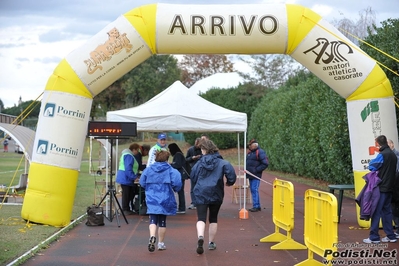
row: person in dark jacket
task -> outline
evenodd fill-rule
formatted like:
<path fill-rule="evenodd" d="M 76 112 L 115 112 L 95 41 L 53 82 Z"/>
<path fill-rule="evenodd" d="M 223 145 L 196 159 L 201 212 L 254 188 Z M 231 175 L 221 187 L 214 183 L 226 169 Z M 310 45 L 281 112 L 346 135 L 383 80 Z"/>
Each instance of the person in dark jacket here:
<path fill-rule="evenodd" d="M 166 231 L 166 217 L 169 215 L 175 215 L 176 213 L 177 204 L 175 199 L 174 192 L 181 190 L 181 178 L 180 174 L 176 169 L 172 168 L 168 161 L 170 154 L 167 150 L 162 149 L 156 152 L 154 163 L 144 169 L 140 179 L 140 186 L 145 189 L 146 196 L 147 214 L 149 214 L 149 227 L 150 237 L 148 246 L 148 250 L 152 253 L 155 249 L 156 238 L 155 236 L 158 227 L 158 250 L 165 250 L 166 248 L 164 243 L 164 239 Z"/>
<path fill-rule="evenodd" d="M 191 177 L 194 184 L 193 194 L 197 212 L 197 221 L 196 225 L 198 241 L 197 242 L 197 253 L 201 255 L 204 251 L 203 246 L 206 221 L 208 209 L 209 211 L 209 215 L 208 219 L 209 223 L 209 233 L 208 231 L 209 240 L 208 249 L 212 250 L 216 249 L 216 245 L 214 239 L 217 232 L 217 222 L 218 214 L 224 198 L 224 175 L 226 178 L 226 186 L 232 186 L 236 181 L 236 174 L 232 165 L 227 161 L 222 159 L 218 153 L 218 147 L 210 140 L 202 140 L 200 145 L 203 155 L 200 159 L 194 166 L 191 172 Z"/>
<path fill-rule="evenodd" d="M 185 196 L 184 188 L 185 180 L 190 178 L 189 173 L 190 169 L 186 169 L 186 159 L 184 155 L 179 147 L 176 143 L 172 143 L 168 145 L 169 150 L 173 158 L 171 165 L 174 168 L 180 172 L 182 185 L 180 190 L 176 193 L 178 193 L 178 202 L 179 200 L 177 214 L 185 214 L 186 209 Z"/>
<path fill-rule="evenodd" d="M 260 148 L 258 143 L 256 139 L 251 139 L 248 146 L 249 148 L 247 155 L 246 162 L 246 170 L 254 175 L 259 178 L 254 177 L 249 174 L 245 174 L 247 179 L 248 177 L 250 185 L 250 189 L 252 197 L 253 208 L 248 211 L 255 212 L 261 211 L 261 207 L 260 203 L 259 194 L 260 178 L 262 178 L 262 173 L 268 166 L 268 162 L 266 152 Z"/>
<path fill-rule="evenodd" d="M 145 144 L 140 146 L 139 147 L 137 151 L 134 155 L 134 156 L 137 161 L 139 165 L 139 170 L 142 171 L 146 168 L 146 164 L 143 164 L 142 156 L 143 157 L 148 156 L 150 148 L 150 146 Z"/>
<path fill-rule="evenodd" d="M 398 160 L 396 168 L 396 173 L 393 191 L 392 200 L 392 212 L 393 220 L 396 230 L 395 235 L 398 240 L 399 236 L 399 151 L 395 149 L 393 141 L 390 139 L 388 139 L 388 144 L 391 149 L 395 154 Z"/>
<path fill-rule="evenodd" d="M 380 219 L 382 220 L 383 229 L 387 236 L 381 239 L 382 242 L 389 242 L 393 243 L 397 241 L 393 230 L 392 221 L 392 213 L 391 204 L 393 188 L 395 180 L 397 160 L 396 156 L 389 147 L 386 136 L 381 135 L 376 138 L 376 143 L 379 148 L 379 154 L 369 162 L 369 171 L 378 171 L 378 175 L 381 180 L 379 185 L 380 197 L 375 210 L 371 217 L 371 222 L 369 238 L 363 240 L 364 243 L 380 243 L 379 227 Z"/>
<path fill-rule="evenodd" d="M 187 150 L 186 159 L 190 164 L 191 168 L 195 165 L 202 155 L 200 144 L 201 138 L 196 138 L 194 145 L 192 146 Z M 190 179 L 190 186 L 191 184 L 190 191 L 191 203 L 188 209 L 195 210 L 196 208 L 193 202 L 193 197 L 194 199 L 193 192 L 193 186 L 192 179 Z"/>
<path fill-rule="evenodd" d="M 130 210 L 130 203 L 132 202 L 134 195 L 134 182 L 137 177 L 138 172 L 139 168 L 139 165 L 137 161 L 134 157 L 134 153 L 136 153 L 139 146 L 137 143 L 132 143 L 129 148 L 123 150 L 120 158 L 119 163 L 118 171 L 116 177 L 116 183 L 120 183 L 122 190 L 122 210 L 126 216 L 134 213 Z"/>
<path fill-rule="evenodd" d="M 143 157 L 148 156 L 149 150 L 150 150 L 150 146 L 146 144 L 142 145 L 137 144 L 133 150 L 133 154 L 138 164 L 138 170 L 137 177 L 139 180 L 142 171 L 146 168 L 146 164 L 143 164 Z M 132 211 L 138 213 L 140 209 L 137 209 L 137 206 L 141 203 L 138 203 L 140 197 L 143 202 L 145 199 L 144 192 L 141 190 L 136 180 L 132 188 L 130 200 L 130 204 Z M 138 194 L 142 194 L 141 196 Z M 137 201 L 136 205 L 135 201 Z"/>

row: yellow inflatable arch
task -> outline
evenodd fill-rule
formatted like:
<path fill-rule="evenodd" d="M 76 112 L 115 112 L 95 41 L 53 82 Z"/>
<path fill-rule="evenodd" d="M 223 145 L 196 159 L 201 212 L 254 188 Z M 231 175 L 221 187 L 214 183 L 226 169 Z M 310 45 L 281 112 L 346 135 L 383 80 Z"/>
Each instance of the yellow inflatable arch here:
<path fill-rule="evenodd" d="M 73 51 L 60 62 L 49 79 L 44 92 L 29 174 L 29 183 L 21 212 L 22 218 L 33 222 L 57 226 L 65 226 L 70 223 L 73 204 L 89 118 L 92 99 L 116 80 L 154 54 L 288 54 L 305 66 L 339 94 L 347 100 L 347 107 L 356 191 L 359 192 L 364 183 L 361 177 L 367 172 L 368 161 L 375 157 L 374 138 L 382 133 L 397 142 L 396 116 L 391 85 L 383 71 L 376 63 L 332 26 L 311 10 L 301 6 L 288 4 L 258 5 L 190 5 L 154 4 L 136 8 L 119 17 L 92 38 L 83 46 Z"/>

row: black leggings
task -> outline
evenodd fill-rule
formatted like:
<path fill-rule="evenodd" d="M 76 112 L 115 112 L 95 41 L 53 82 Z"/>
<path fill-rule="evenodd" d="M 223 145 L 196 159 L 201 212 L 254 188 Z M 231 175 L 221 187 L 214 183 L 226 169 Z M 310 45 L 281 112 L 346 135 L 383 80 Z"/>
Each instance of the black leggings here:
<path fill-rule="evenodd" d="M 157 223 L 159 227 L 166 227 L 166 217 L 167 217 L 166 215 L 158 214 L 150 214 L 149 216 L 150 220 L 150 224 L 153 224 L 157 225 Z"/>
<path fill-rule="evenodd" d="M 204 221 L 202 222 L 206 223 L 207 211 L 209 207 L 209 217 L 208 219 L 209 223 L 217 223 L 218 214 L 221 206 L 221 204 L 196 204 L 198 221 Z"/>

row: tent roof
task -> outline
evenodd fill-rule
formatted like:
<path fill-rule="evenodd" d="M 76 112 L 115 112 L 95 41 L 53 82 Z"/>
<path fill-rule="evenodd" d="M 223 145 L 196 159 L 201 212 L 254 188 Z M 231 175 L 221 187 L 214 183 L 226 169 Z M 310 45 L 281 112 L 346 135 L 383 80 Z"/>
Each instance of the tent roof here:
<path fill-rule="evenodd" d="M 115 111 L 107 112 L 107 121 L 137 122 L 137 131 L 158 132 L 164 131 L 172 132 L 245 132 L 247 128 L 247 117 L 246 113 L 241 113 L 224 108 L 210 102 L 192 92 L 179 81 L 176 81 L 169 87 L 142 105 L 136 107 Z"/>
<path fill-rule="evenodd" d="M 226 89 L 230 88 L 234 88 L 240 85 L 240 83 L 244 83 L 244 79 L 236 72 L 230 72 L 228 73 L 217 73 L 202 79 L 193 84 L 189 89 L 196 94 L 205 93 L 210 89 L 213 88 Z"/>
<path fill-rule="evenodd" d="M 32 158 L 33 145 L 35 137 L 35 131 L 32 130 L 26 127 L 12 124 L 0 123 L 0 130 L 4 131 L 7 134 L 12 137 L 12 138 L 22 149 L 24 153 L 26 159 L 30 162 Z"/>

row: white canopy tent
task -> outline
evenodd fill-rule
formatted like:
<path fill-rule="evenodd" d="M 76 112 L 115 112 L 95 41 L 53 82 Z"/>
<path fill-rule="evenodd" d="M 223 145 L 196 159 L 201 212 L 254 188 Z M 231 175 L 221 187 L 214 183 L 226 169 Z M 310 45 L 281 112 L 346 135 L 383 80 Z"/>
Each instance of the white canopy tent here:
<path fill-rule="evenodd" d="M 137 122 L 137 132 L 221 132 L 237 132 L 238 154 L 238 160 L 240 163 L 239 137 L 239 133 L 244 133 L 244 147 L 246 147 L 247 114 L 230 110 L 209 102 L 186 87 L 180 81 L 176 81 L 166 89 L 145 103 L 136 107 L 115 111 L 107 112 L 107 121 Z M 244 170 L 245 166 L 246 150 L 244 149 L 243 155 L 244 161 Z"/>
<path fill-rule="evenodd" d="M 116 111 L 107 112 L 107 121 L 137 122 L 137 131 L 146 132 L 205 132 L 246 132 L 247 126 L 247 115 L 244 113 L 237 112 L 219 106 L 208 101 L 192 92 L 179 81 L 176 81 L 168 88 L 140 106 Z"/>

